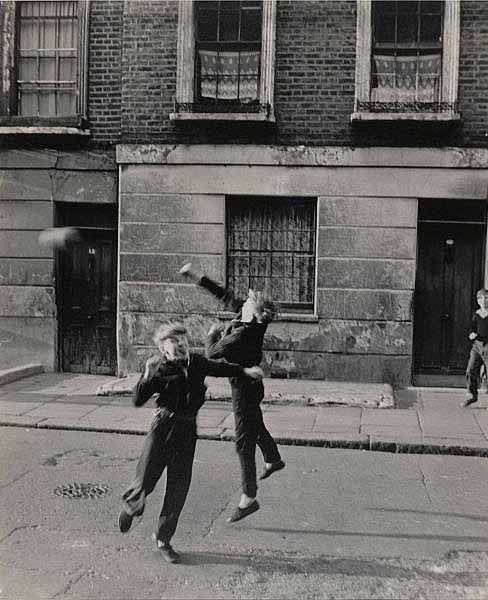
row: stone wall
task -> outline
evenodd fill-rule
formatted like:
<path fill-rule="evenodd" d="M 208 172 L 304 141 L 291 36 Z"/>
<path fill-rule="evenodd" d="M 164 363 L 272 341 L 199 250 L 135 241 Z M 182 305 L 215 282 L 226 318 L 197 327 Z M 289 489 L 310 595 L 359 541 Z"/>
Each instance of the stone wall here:
<path fill-rule="evenodd" d="M 186 283 L 176 273 L 186 260 L 224 282 L 225 240 L 224 200 L 227 195 L 306 196 L 318 198 L 317 297 L 315 314 L 284 315 L 270 327 L 265 343 L 267 372 L 281 376 L 409 384 L 411 380 L 412 346 L 412 299 L 415 285 L 417 198 L 446 198 L 485 199 L 488 186 L 488 170 L 476 168 L 486 163 L 487 156 L 481 152 L 477 155 L 457 149 L 447 152 L 433 151 L 420 158 L 416 150 L 359 152 L 330 148 L 299 154 L 296 148 L 248 148 L 242 153 L 229 147 L 188 147 L 120 146 L 117 159 L 121 164 L 121 260 L 119 310 L 119 359 L 123 372 L 138 369 L 153 347 L 151 339 L 156 324 L 168 319 L 182 319 L 192 332 L 192 346 L 201 348 L 205 331 L 219 316 L 215 302 L 204 292 Z M 253 154 L 254 165 L 247 163 L 247 153 Z"/>
<path fill-rule="evenodd" d="M 39 246 L 38 237 L 41 230 L 53 226 L 55 202 L 116 202 L 117 187 L 113 156 L 98 152 L 72 153 L 53 150 L 0 150 L 0 369 L 33 362 L 41 362 L 48 369 L 56 368 L 57 350 L 57 311 L 54 274 L 55 266 L 53 250 Z"/>

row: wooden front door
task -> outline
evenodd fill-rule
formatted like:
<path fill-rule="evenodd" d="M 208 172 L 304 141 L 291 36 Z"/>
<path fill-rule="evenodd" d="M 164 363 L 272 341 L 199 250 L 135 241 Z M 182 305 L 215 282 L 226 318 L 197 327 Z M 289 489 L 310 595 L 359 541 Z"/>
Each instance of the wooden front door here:
<path fill-rule="evenodd" d="M 477 307 L 476 300 L 476 293 L 483 283 L 483 252 L 485 229 L 484 225 L 473 222 L 462 223 L 436 222 L 419 222 L 418 249 L 418 260 L 414 312 L 414 370 L 416 374 L 426 373 L 450 375 L 457 375 L 465 372 L 470 346 L 468 338 L 472 314 Z"/>
<path fill-rule="evenodd" d="M 61 256 L 60 292 L 62 296 L 61 309 L 61 366 L 63 371 L 96 374 L 115 374 L 116 362 L 116 232 L 83 229 L 81 241 L 60 252 Z"/>

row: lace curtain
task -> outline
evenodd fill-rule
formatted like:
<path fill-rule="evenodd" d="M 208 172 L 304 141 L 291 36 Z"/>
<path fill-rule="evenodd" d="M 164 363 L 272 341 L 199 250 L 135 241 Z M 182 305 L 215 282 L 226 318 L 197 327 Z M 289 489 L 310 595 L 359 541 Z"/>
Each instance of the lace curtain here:
<path fill-rule="evenodd" d="M 201 98 L 207 98 L 225 100 L 238 100 L 242 102 L 250 102 L 258 100 L 259 64 L 261 54 L 257 51 L 214 51 L 200 50 L 199 54 L 201 69 L 200 73 L 201 79 Z"/>
<path fill-rule="evenodd" d="M 373 84 L 371 92 L 371 100 L 378 102 L 412 101 L 421 102 L 437 102 L 439 98 L 439 93 L 441 74 L 441 54 L 406 56 L 396 56 L 375 54 L 373 58 Z"/>

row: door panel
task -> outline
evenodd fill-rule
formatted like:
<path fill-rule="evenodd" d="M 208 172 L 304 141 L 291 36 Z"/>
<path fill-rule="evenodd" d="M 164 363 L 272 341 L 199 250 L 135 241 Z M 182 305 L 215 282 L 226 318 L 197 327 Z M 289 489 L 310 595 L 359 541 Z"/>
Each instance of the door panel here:
<path fill-rule="evenodd" d="M 70 246 L 61 252 L 62 267 L 61 272 L 61 291 L 62 297 L 61 320 L 61 331 L 62 367 L 63 371 L 98 374 L 114 374 L 116 367 L 116 343 L 115 339 L 116 297 L 115 275 L 116 271 L 116 241 L 114 232 L 82 230 L 82 241 Z"/>
<path fill-rule="evenodd" d="M 482 258 L 484 231 L 484 226 L 476 224 L 452 223 L 439 223 L 419 223 L 418 254 L 418 266 L 415 296 L 414 327 L 414 368 L 416 373 L 434 373 L 457 374 L 465 371 L 470 346 L 468 336 L 472 314 L 476 307 L 475 293 L 482 285 Z"/>

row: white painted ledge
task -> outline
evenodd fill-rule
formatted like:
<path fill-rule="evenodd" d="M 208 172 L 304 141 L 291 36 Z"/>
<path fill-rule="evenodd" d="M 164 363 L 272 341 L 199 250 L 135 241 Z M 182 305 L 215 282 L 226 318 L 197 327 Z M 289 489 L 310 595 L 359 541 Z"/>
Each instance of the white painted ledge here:
<path fill-rule="evenodd" d="M 355 112 L 351 114 L 351 122 L 374 121 L 407 121 L 430 122 L 441 122 L 460 121 L 460 114 L 455 112 L 445 112 L 433 113 L 427 112 L 423 113 L 411 112 L 403 112 L 399 113 L 387 112 L 364 112 Z"/>
<path fill-rule="evenodd" d="M 179 112 L 177 113 L 171 113 L 169 117 L 171 121 L 229 121 L 268 122 L 275 122 L 274 114 L 260 113 L 205 113 L 183 112 Z"/>
<path fill-rule="evenodd" d="M 0 126 L 0 135 L 17 135 L 21 134 L 38 135 L 63 135 L 90 136 L 91 134 L 90 130 L 71 127 L 44 127 L 14 126 L 10 127 L 6 126 Z"/>

